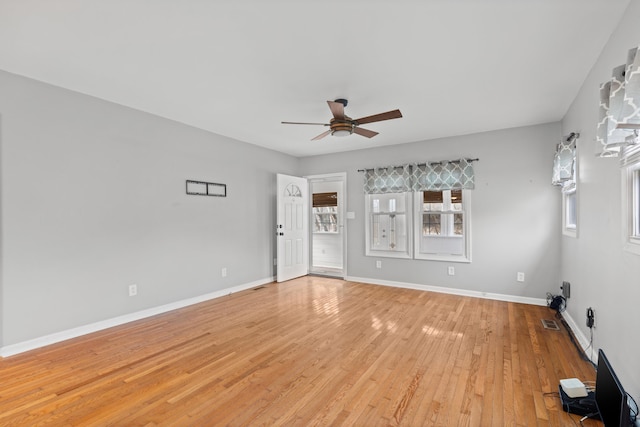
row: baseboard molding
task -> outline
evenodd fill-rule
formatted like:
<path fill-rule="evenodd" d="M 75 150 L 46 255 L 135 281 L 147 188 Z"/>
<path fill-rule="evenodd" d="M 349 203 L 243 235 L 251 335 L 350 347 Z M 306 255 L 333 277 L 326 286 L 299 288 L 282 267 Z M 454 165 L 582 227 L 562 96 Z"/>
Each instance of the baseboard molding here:
<path fill-rule="evenodd" d="M 583 351 L 589 356 L 587 350 L 590 345 L 590 341 L 588 337 L 582 332 L 578 325 L 568 312 L 562 312 L 562 316 L 571 330 L 574 336 L 577 340 Z M 596 363 L 597 361 L 597 356 L 595 356 L 596 360 L 593 362 Z"/>
<path fill-rule="evenodd" d="M 224 289 L 195 297 L 182 300 L 101 321 L 63 331 L 7 346 L 0 347 L 0 357 L 7 357 L 85 335 L 95 332 L 164 313 L 234 293 L 270 283 L 274 281 L 275 277 L 269 277 L 264 279 Z"/>
<path fill-rule="evenodd" d="M 240 285 L 187 299 L 109 319 L 18 343 L 0 347 L 0 357 L 7 357 L 106 329 L 153 316 L 241 291 L 273 282 L 276 278 L 270 277 L 264 279 Z M 464 296 L 544 306 L 546 305 L 546 299 L 542 299 L 476 291 L 403 282 L 380 280 L 360 277 L 348 276 L 345 280 L 370 284 L 435 292 Z M 564 316 L 583 348 L 588 346 L 589 341 L 581 332 L 571 317 L 565 311 Z"/>
<path fill-rule="evenodd" d="M 546 299 L 510 295 L 484 292 L 427 285 L 403 282 L 381 280 L 349 276 L 345 280 L 385 286 L 427 291 L 472 297 L 510 302 L 522 303 L 527 304 L 543 306 L 547 305 Z"/>

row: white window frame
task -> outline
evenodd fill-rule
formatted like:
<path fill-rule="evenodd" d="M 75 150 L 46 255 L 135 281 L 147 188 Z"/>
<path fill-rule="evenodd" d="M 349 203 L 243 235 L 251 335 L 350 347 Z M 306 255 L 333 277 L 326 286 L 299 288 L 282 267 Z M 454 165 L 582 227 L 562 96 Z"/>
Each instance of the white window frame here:
<path fill-rule="evenodd" d="M 640 150 L 637 150 L 635 154 L 627 159 L 622 170 L 622 199 L 623 205 L 622 209 L 623 217 L 623 229 L 624 249 L 629 252 L 640 255 Z"/>
<path fill-rule="evenodd" d="M 412 200 L 411 193 L 388 193 L 386 194 L 369 194 L 365 195 L 365 216 L 366 230 L 365 234 L 366 256 L 372 256 L 411 259 L 413 246 L 412 241 Z M 406 249 L 402 250 L 390 249 L 373 249 L 373 236 L 372 229 L 374 222 L 374 216 L 391 214 L 390 209 L 380 206 L 376 213 L 373 204 L 373 200 L 380 197 L 385 198 L 395 196 L 400 196 L 404 197 L 404 205 L 405 225 L 404 229 L 395 229 L 396 233 L 403 233 L 406 237 Z M 401 212 L 400 207 L 396 205 L 395 212 Z"/>
<path fill-rule="evenodd" d="M 471 263 L 471 191 L 462 189 L 462 198 L 463 202 L 461 211 L 455 211 L 447 208 L 448 200 L 443 200 L 444 208 L 442 213 L 447 214 L 463 214 L 463 235 L 459 237 L 457 236 L 445 236 L 451 238 L 459 238 L 464 240 L 464 250 L 462 254 L 432 253 L 422 252 L 421 246 L 422 238 L 424 197 L 423 192 L 414 192 L 414 221 L 413 225 L 414 255 L 414 259 L 467 263 Z M 441 223 L 441 227 L 445 225 Z M 450 228 L 452 229 L 452 223 Z"/>
<path fill-rule="evenodd" d="M 575 183 L 568 188 L 562 190 L 562 231 L 565 236 L 576 238 L 577 236 L 578 210 L 578 204 L 577 191 Z"/>

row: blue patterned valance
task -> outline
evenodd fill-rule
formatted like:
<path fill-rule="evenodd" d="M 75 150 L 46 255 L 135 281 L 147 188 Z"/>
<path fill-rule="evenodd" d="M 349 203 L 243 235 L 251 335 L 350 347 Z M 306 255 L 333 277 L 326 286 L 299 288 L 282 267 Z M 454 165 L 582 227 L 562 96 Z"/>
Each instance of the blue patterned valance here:
<path fill-rule="evenodd" d="M 411 175 L 412 165 L 404 165 L 402 166 L 394 166 L 369 169 L 365 170 L 364 190 L 365 194 L 374 194 L 397 193 L 407 192 L 411 191 Z"/>
<path fill-rule="evenodd" d="M 450 161 L 438 163 L 428 163 L 414 166 L 414 174 L 413 191 L 437 191 L 463 189 L 473 189 L 475 186 L 475 179 L 473 167 L 471 161 L 465 159 L 461 159 L 457 161 Z"/>
<path fill-rule="evenodd" d="M 398 193 L 416 191 L 437 191 L 457 189 L 474 189 L 474 171 L 471 163 L 477 159 L 460 159 L 460 160 L 419 164 L 408 164 L 400 166 L 393 166 L 363 170 L 364 174 L 364 194 Z"/>

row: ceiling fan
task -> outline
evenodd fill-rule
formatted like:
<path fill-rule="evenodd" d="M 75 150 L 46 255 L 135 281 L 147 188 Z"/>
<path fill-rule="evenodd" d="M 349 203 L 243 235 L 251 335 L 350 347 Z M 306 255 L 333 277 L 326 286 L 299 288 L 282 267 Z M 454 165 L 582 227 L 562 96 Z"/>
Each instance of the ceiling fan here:
<path fill-rule="evenodd" d="M 329 123 L 282 122 L 282 124 L 293 124 L 329 126 L 330 129 L 311 139 L 318 140 L 323 138 L 330 134 L 334 136 L 347 136 L 355 133 L 370 138 L 375 136 L 379 133 L 359 127 L 362 124 L 375 122 L 398 118 L 402 117 L 400 110 L 394 110 L 357 119 L 352 119 L 344 114 L 344 110 L 348 102 L 346 99 L 337 99 L 334 101 L 327 101 L 333 116 Z"/>

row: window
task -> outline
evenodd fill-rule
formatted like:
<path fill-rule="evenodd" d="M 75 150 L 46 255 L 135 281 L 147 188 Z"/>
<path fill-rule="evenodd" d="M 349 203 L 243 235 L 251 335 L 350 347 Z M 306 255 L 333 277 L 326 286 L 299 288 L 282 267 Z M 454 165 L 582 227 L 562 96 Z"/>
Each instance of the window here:
<path fill-rule="evenodd" d="M 411 258 L 411 252 L 409 228 L 411 211 L 409 193 L 389 193 L 385 194 L 367 194 L 367 213 L 366 254 L 372 256 L 382 256 L 402 258 Z"/>
<path fill-rule="evenodd" d="M 571 188 L 563 191 L 562 195 L 563 201 L 562 200 L 563 208 L 563 234 L 572 237 L 577 237 L 577 198 L 575 185 Z"/>
<path fill-rule="evenodd" d="M 366 255 L 465 262 L 470 262 L 470 223 L 469 202 L 470 192 L 474 187 L 475 174 L 471 163 L 479 159 L 462 159 L 456 160 L 408 164 L 369 169 L 364 169 L 364 187 L 366 210 Z"/>
<path fill-rule="evenodd" d="M 638 150 L 638 156 L 631 156 L 630 161 L 626 162 L 625 168 L 623 168 L 623 204 L 624 226 L 625 250 L 633 253 L 640 254 L 640 150 Z"/>
<path fill-rule="evenodd" d="M 567 236 L 573 237 L 577 237 L 577 198 L 576 194 L 577 170 L 577 141 L 580 135 L 576 133 L 571 133 L 560 142 L 556 147 L 556 152 L 553 165 L 552 174 L 552 184 L 560 187 L 562 192 L 562 233 Z"/>
<path fill-rule="evenodd" d="M 415 239 L 415 259 L 441 260 L 464 262 L 470 262 L 469 239 L 469 203 L 470 192 L 465 190 L 445 190 L 441 191 L 427 191 L 415 193 L 416 214 Z"/>
<path fill-rule="evenodd" d="M 338 222 L 337 199 L 337 192 L 330 192 L 328 193 L 314 193 L 312 197 L 313 209 L 314 226 L 313 233 L 338 233 Z"/>

